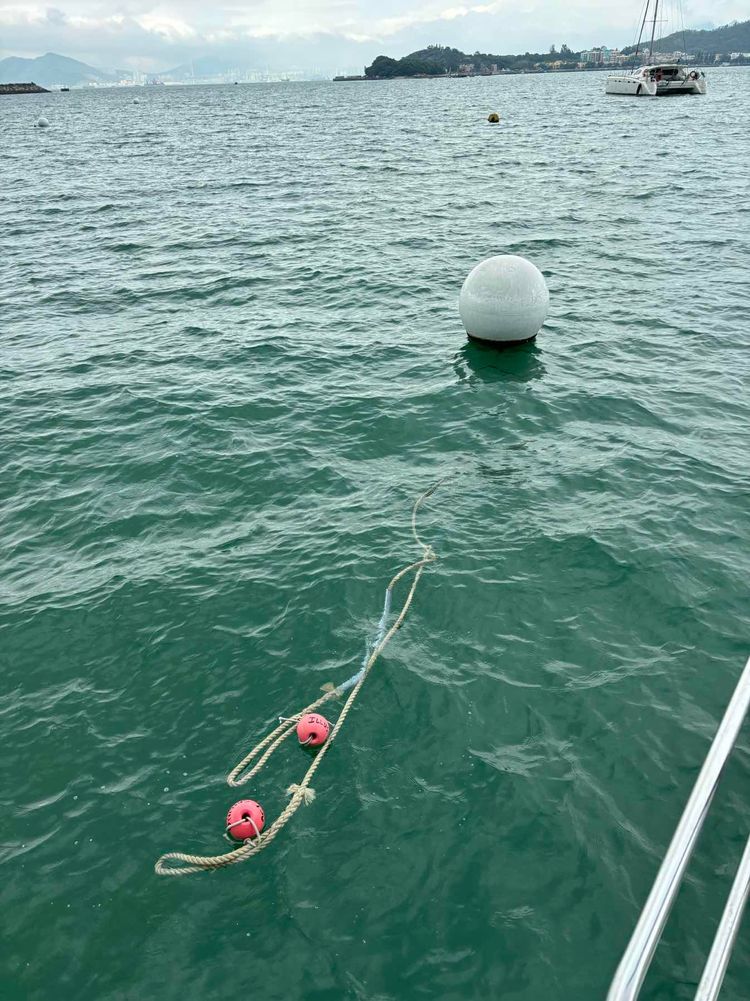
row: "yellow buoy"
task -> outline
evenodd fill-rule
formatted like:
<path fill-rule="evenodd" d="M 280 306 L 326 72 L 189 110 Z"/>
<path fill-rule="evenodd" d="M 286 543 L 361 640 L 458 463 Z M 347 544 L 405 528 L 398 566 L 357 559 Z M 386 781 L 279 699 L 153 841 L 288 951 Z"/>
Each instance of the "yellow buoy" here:
<path fill-rule="evenodd" d="M 500 118 L 498 114 L 493 112 L 488 117 L 488 122 L 492 124 L 497 124 L 500 122 Z"/>

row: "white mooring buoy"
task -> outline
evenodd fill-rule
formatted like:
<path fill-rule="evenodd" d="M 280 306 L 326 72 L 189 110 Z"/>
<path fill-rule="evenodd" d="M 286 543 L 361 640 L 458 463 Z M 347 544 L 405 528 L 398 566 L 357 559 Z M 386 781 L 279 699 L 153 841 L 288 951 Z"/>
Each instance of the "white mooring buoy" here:
<path fill-rule="evenodd" d="M 47 118 L 41 115 L 36 122 L 36 126 L 40 128 L 45 128 L 49 127 L 49 122 Z"/>
<path fill-rule="evenodd" d="M 133 104 L 139 104 L 140 102 L 139 98 L 137 97 L 133 99 Z"/>
<path fill-rule="evenodd" d="M 535 265 L 525 258 L 514 255 L 499 255 L 484 260 L 471 271 L 464 282 L 459 296 L 459 312 L 468 336 L 472 339 L 499 344 L 521 343 L 535 337 L 545 321 L 549 305 L 549 292 L 543 275 Z"/>

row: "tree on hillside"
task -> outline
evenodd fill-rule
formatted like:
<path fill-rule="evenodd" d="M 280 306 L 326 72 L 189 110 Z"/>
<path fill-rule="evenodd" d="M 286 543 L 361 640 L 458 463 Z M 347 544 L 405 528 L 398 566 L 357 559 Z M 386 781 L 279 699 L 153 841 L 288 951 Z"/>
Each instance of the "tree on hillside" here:
<path fill-rule="evenodd" d="M 398 75 L 398 61 L 390 57 L 381 55 L 375 58 L 372 64 L 365 68 L 365 75 L 369 77 L 390 77 Z"/>
<path fill-rule="evenodd" d="M 440 75 L 444 72 L 441 66 L 435 62 L 416 58 L 407 55 L 397 62 L 397 75 L 403 76 L 428 75 Z"/>

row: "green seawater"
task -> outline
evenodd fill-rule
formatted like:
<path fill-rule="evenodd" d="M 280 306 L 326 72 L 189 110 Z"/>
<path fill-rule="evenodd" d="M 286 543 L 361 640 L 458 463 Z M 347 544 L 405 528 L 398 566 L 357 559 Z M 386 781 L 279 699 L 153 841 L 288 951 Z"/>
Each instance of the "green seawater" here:
<path fill-rule="evenodd" d="M 220 1001 L 235 997 L 313 1001 L 602 1001 L 748 651 L 748 542 L 750 69 L 714 69 L 706 99 L 636 100 L 606 97 L 602 74 L 344 84 L 169 88 L 100 91 L 3 98 L 0 104 L 0 707 L 3 777 L 0 787 L 0 994 L 5 1001 Z M 238 796 L 223 777 L 272 724 L 355 671 L 379 617 L 387 579 L 416 555 L 408 515 L 416 494 L 451 473 L 423 510 L 419 528 L 441 557 L 422 579 L 411 614 L 376 668 L 313 784 L 318 796 L 256 860 L 216 874 L 159 880 L 152 865 L 164 850 L 221 853 L 225 811 Z M 690 1000 L 750 824 L 748 731 L 732 759 L 642 994 L 644 1001 Z M 551 316 L 535 344 L 502 354 L 467 344 L 456 310 L 461 281 L 478 260 L 502 251 L 529 256 L 546 274 Z M 309 759 L 289 746 L 246 792 L 275 814 Z M 750 998 L 750 946 L 745 925 L 728 974 L 722 1001 Z"/>

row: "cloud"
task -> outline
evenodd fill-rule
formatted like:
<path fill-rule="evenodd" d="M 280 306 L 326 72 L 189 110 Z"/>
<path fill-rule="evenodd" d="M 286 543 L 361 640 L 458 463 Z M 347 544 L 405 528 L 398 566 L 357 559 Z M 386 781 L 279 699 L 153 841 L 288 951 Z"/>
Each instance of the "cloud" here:
<path fill-rule="evenodd" d="M 196 29 L 182 19 L 167 16 L 157 13 L 147 13 L 134 19 L 136 24 L 144 31 L 155 35 L 166 42 L 183 42 L 187 40 L 192 40 L 198 37 Z"/>

